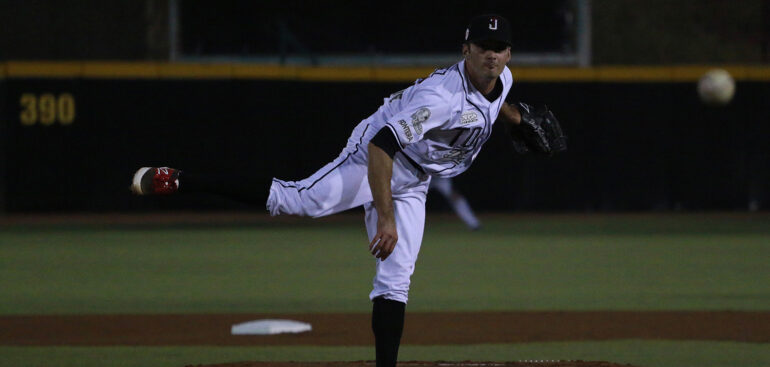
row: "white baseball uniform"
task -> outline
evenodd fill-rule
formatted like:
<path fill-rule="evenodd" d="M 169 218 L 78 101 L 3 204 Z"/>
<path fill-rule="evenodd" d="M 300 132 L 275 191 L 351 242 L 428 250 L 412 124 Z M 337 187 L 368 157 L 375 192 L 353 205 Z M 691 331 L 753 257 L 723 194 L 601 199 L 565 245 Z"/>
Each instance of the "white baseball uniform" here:
<path fill-rule="evenodd" d="M 487 100 L 472 84 L 466 75 L 465 62 L 461 61 L 449 68 L 437 70 L 427 78 L 419 80 L 413 85 L 390 96 L 376 112 L 358 124 L 349 138 L 346 146 L 337 158 L 306 179 L 299 181 L 273 180 L 266 206 L 271 215 L 288 214 L 318 217 L 332 214 L 363 205 L 365 209 L 365 220 L 370 243 L 377 230 L 377 216 L 368 180 L 368 142 L 384 127 L 388 128 L 397 140 L 401 151 L 395 154 L 391 184 L 397 231 L 399 236 L 394 252 L 384 261 L 377 259 L 371 299 L 381 296 L 387 299 L 407 303 L 410 281 L 421 244 L 424 227 L 426 194 L 431 176 L 450 177 L 460 174 L 468 168 L 492 132 L 492 126 L 514 81 L 510 71 L 506 66 L 497 81 L 502 84 L 502 92 L 492 101 Z"/>

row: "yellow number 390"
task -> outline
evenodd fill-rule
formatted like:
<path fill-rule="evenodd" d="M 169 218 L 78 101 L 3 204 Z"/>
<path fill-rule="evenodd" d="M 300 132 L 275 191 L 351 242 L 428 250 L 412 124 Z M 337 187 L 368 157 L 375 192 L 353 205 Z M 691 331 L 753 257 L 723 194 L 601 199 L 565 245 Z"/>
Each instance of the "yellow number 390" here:
<path fill-rule="evenodd" d="M 39 123 L 48 127 L 58 121 L 61 125 L 68 125 L 72 124 L 75 118 L 75 100 L 71 93 L 62 93 L 58 97 L 50 93 L 46 93 L 38 95 L 31 93 L 23 93 L 20 98 L 20 105 L 22 109 L 19 116 L 22 125 L 29 126 Z"/>

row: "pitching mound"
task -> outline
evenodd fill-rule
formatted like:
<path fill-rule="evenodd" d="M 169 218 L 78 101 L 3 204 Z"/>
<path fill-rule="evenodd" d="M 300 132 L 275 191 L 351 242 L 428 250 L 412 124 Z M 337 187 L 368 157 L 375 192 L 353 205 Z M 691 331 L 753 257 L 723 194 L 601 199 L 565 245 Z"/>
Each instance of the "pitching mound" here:
<path fill-rule="evenodd" d="M 630 365 L 624 365 L 601 361 L 581 361 L 528 361 L 506 362 L 475 362 L 471 361 L 457 362 L 450 362 L 438 361 L 434 362 L 420 361 L 399 362 L 397 367 L 635 367 Z M 371 367 L 375 366 L 374 361 L 355 361 L 353 362 L 243 362 L 222 364 L 208 365 L 186 366 L 187 367 Z"/>

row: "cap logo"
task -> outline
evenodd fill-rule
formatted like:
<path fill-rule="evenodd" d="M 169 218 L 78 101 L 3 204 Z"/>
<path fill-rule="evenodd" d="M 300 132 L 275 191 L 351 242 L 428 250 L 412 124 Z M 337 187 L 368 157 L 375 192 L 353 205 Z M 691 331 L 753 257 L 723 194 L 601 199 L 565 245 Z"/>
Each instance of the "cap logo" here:
<path fill-rule="evenodd" d="M 496 18 L 490 18 L 489 23 L 489 29 L 492 30 L 497 30 L 498 28 L 498 19 Z"/>

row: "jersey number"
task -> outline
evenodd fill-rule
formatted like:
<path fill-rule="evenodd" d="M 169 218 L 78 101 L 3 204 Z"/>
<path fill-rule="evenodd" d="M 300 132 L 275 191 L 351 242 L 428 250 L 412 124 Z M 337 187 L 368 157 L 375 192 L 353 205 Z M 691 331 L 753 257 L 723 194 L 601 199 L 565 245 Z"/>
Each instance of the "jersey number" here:
<path fill-rule="evenodd" d="M 475 127 L 473 128 L 464 128 L 452 129 L 458 132 L 455 137 L 450 144 L 450 146 L 460 148 L 469 148 L 475 146 L 476 143 L 481 135 L 482 127 Z"/>

